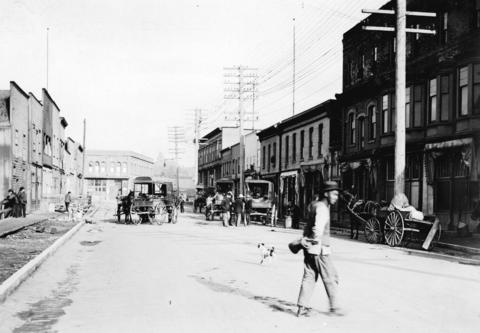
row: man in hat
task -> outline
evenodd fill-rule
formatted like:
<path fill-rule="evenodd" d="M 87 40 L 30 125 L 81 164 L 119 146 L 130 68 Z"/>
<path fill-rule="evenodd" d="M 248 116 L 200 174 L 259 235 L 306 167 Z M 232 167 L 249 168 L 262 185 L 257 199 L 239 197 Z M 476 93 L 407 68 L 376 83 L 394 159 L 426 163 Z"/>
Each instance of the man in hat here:
<path fill-rule="evenodd" d="M 244 225 L 246 228 L 246 223 L 244 209 L 244 198 L 243 194 L 239 194 L 237 198 L 234 203 L 234 210 L 236 218 L 235 225 L 237 228 L 239 224 L 240 224 L 242 220 L 244 221 Z"/>
<path fill-rule="evenodd" d="M 330 239 L 330 206 L 335 204 L 338 200 L 339 190 L 338 183 L 331 181 L 326 181 L 323 187 L 323 195 L 308 206 L 308 220 L 304 230 L 302 242 L 304 246 L 304 273 L 298 300 L 298 309 L 297 316 L 305 314 L 306 308 L 313 293 L 316 281 L 320 275 L 329 298 L 330 308 L 330 314 L 338 315 L 342 315 L 338 307 L 337 300 L 337 296 L 338 276 L 331 260 Z"/>

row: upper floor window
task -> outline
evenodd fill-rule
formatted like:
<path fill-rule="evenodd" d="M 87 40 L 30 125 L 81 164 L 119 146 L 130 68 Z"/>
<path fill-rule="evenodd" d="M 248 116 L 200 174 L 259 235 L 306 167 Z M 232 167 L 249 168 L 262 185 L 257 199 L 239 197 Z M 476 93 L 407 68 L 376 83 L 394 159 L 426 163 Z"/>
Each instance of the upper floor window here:
<path fill-rule="evenodd" d="M 429 100 L 428 104 L 429 110 L 430 122 L 436 122 L 437 120 L 437 79 L 435 78 L 436 79 L 431 79 L 429 82 Z"/>
<path fill-rule="evenodd" d="M 93 162 L 89 162 L 88 171 L 90 174 L 93 173 Z"/>
<path fill-rule="evenodd" d="M 293 133 L 292 138 L 292 162 L 296 162 L 297 151 L 296 146 L 297 148 L 297 142 L 296 135 L 297 137 L 296 133 Z"/>
<path fill-rule="evenodd" d="M 100 162 L 96 161 L 95 164 L 95 172 L 97 175 L 100 171 Z"/>
<path fill-rule="evenodd" d="M 285 138 L 285 166 L 287 166 L 289 161 L 289 148 L 290 150 L 289 143 L 289 137 L 288 134 Z"/>
<path fill-rule="evenodd" d="M 267 154 L 268 162 L 267 160 L 268 167 L 268 171 L 270 171 L 271 157 L 271 146 L 269 143 L 268 148 L 268 156 Z"/>
<path fill-rule="evenodd" d="M 374 140 L 376 137 L 376 128 L 377 124 L 376 117 L 376 107 L 374 104 L 370 104 L 367 109 L 369 120 L 369 138 L 370 140 Z"/>
<path fill-rule="evenodd" d="M 300 160 L 303 160 L 304 158 L 304 150 L 305 138 L 304 131 L 303 129 L 300 133 Z"/>
<path fill-rule="evenodd" d="M 449 116 L 450 102 L 449 76 L 448 75 L 440 76 L 440 121 L 444 121 L 448 120 Z"/>
<path fill-rule="evenodd" d="M 420 127 L 422 124 L 423 103 L 422 100 L 422 86 L 417 84 L 414 88 L 414 93 L 413 100 L 414 98 L 413 111 L 413 127 Z"/>
<path fill-rule="evenodd" d="M 473 67 L 473 114 L 480 114 L 480 64 L 474 64 Z"/>
<path fill-rule="evenodd" d="M 322 123 L 318 125 L 318 157 L 321 157 L 322 155 L 323 136 L 323 123 Z"/>
<path fill-rule="evenodd" d="M 459 101 L 460 115 L 467 115 L 468 113 L 468 95 L 469 73 L 468 66 L 466 66 L 459 69 Z"/>
<path fill-rule="evenodd" d="M 122 171 L 123 173 L 127 173 L 127 164 L 128 163 L 124 162 L 122 164 Z"/>
<path fill-rule="evenodd" d="M 382 96 L 382 133 L 388 133 L 389 129 L 389 96 L 390 95 L 386 94 Z"/>
<path fill-rule="evenodd" d="M 111 162 L 110 165 L 110 173 L 113 174 L 114 172 L 115 166 L 113 162 Z"/>
<path fill-rule="evenodd" d="M 313 134 L 314 130 L 313 127 L 310 127 L 309 130 L 309 156 L 308 154 L 310 160 L 311 159 L 313 158 Z"/>
<path fill-rule="evenodd" d="M 273 143 L 272 152 L 271 162 L 272 164 L 272 168 L 275 168 L 276 164 L 276 146 L 277 146 L 276 142 Z"/>
<path fill-rule="evenodd" d="M 475 0 L 475 13 L 474 24 L 475 28 L 480 28 L 480 0 Z"/>
<path fill-rule="evenodd" d="M 121 170 L 121 164 L 122 163 L 118 162 L 116 164 L 116 174 L 120 174 Z"/>
<path fill-rule="evenodd" d="M 365 116 L 361 116 L 363 117 L 359 117 L 358 121 L 359 135 L 359 139 L 360 147 L 363 148 L 365 147 Z"/>
<path fill-rule="evenodd" d="M 262 155 L 262 169 L 265 169 L 266 167 L 266 148 L 264 145 Z"/>
<path fill-rule="evenodd" d="M 411 126 L 411 87 L 407 87 L 405 93 L 405 126 L 406 128 L 410 128 Z"/>
<path fill-rule="evenodd" d="M 356 141 L 355 138 L 355 117 L 353 110 L 348 116 L 348 126 L 350 138 L 350 144 L 354 145 Z"/>
<path fill-rule="evenodd" d="M 442 28 L 441 35 L 441 40 L 443 44 L 446 44 L 448 40 L 448 14 L 446 11 L 442 16 L 442 21 L 441 30 Z"/>

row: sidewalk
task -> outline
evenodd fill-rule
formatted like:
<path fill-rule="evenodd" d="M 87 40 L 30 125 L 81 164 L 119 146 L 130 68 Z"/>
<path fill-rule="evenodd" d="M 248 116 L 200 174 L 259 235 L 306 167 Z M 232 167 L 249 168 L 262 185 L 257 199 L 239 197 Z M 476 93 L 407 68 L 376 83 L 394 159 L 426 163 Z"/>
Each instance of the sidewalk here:
<path fill-rule="evenodd" d="M 15 232 L 29 226 L 49 219 L 50 218 L 56 217 L 63 214 L 63 213 L 56 212 L 52 213 L 48 212 L 34 212 L 29 214 L 24 218 L 8 218 L 0 220 L 0 237 L 3 237 L 7 235 Z"/>

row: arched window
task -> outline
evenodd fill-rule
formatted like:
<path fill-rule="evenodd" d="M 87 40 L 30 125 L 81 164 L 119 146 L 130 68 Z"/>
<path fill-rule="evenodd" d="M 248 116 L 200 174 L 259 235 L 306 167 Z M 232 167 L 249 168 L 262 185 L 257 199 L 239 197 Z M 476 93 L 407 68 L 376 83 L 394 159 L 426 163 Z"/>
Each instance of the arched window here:
<path fill-rule="evenodd" d="M 105 173 L 106 171 L 106 162 L 101 162 L 101 166 L 100 171 L 101 173 Z"/>
<path fill-rule="evenodd" d="M 127 164 L 128 163 L 124 162 L 122 164 L 122 172 L 126 174 L 127 172 Z"/>
<path fill-rule="evenodd" d="M 359 138 L 360 148 L 364 148 L 365 146 L 365 116 L 363 115 L 358 118 L 358 128 Z"/>
<path fill-rule="evenodd" d="M 97 161 L 95 163 L 95 172 L 97 175 L 100 171 L 100 163 L 101 162 Z"/>
<path fill-rule="evenodd" d="M 121 164 L 122 163 L 118 162 L 116 164 L 116 174 L 120 174 L 121 172 Z"/>
<path fill-rule="evenodd" d="M 113 162 L 110 162 L 110 172 L 112 175 L 115 171 L 115 166 Z"/>
<path fill-rule="evenodd" d="M 89 162 L 88 171 L 90 174 L 93 173 L 93 166 L 94 166 L 93 162 Z"/>
<path fill-rule="evenodd" d="M 348 116 L 348 120 L 347 124 L 349 133 L 349 143 L 353 145 L 356 141 L 355 134 L 355 114 L 353 110 L 349 112 Z"/>

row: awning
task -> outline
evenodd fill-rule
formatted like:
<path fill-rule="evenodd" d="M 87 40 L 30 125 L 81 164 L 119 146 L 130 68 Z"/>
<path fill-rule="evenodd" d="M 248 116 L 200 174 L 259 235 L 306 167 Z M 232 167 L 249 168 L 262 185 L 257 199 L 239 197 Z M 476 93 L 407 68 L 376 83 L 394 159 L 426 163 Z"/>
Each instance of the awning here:
<path fill-rule="evenodd" d="M 425 150 L 444 149 L 458 147 L 469 145 L 472 143 L 472 138 L 465 138 L 461 139 L 458 139 L 447 141 L 435 143 L 426 144 L 425 146 Z"/>
<path fill-rule="evenodd" d="M 292 170 L 294 171 L 290 171 L 282 172 L 280 175 L 281 178 L 292 176 L 296 176 L 298 175 L 298 171 L 296 170 Z"/>
<path fill-rule="evenodd" d="M 302 162 L 300 165 L 301 170 L 304 172 L 311 172 L 318 171 L 323 172 L 323 169 L 325 165 L 324 159 L 322 158 L 321 162 L 316 161 L 314 162 Z"/>

